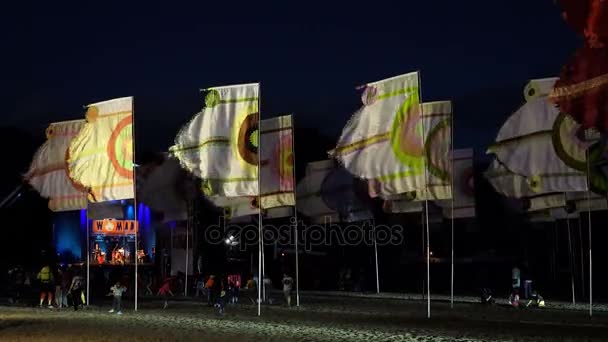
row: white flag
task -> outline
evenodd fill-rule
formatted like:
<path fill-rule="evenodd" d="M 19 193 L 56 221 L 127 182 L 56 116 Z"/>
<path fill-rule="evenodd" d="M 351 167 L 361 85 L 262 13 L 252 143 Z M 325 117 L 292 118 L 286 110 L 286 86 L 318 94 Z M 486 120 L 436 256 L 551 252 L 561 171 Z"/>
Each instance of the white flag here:
<path fill-rule="evenodd" d="M 452 218 L 452 202 L 454 206 L 453 211 L 454 218 L 460 218 L 475 217 L 476 212 L 474 168 L 473 161 L 474 153 L 473 149 L 456 149 L 452 157 L 453 161 L 454 174 L 453 177 L 454 181 L 453 188 L 454 192 L 453 196 L 453 200 L 443 200 L 435 202 L 442 208 L 444 217 Z"/>
<path fill-rule="evenodd" d="M 585 153 L 588 143 L 581 141 L 576 137 L 577 125 L 563 113 L 559 113 L 558 109 L 552 104 L 548 102 L 546 97 L 541 97 L 532 100 L 524 105 L 508 119 L 501 129 L 494 145 L 489 149 L 489 153 L 493 153 L 499 162 L 486 175 L 499 192 L 517 197 L 528 196 L 558 192 L 583 191 L 587 190 L 587 177 L 583 168 L 586 163 Z"/>
<path fill-rule="evenodd" d="M 99 202 L 134 198 L 134 189 L 133 128 L 133 97 L 125 97 L 88 105 L 86 116 L 87 122 L 80 132 L 72 141 L 69 148 L 69 177 L 77 183 L 81 185 L 89 191 L 89 202 Z"/>
<path fill-rule="evenodd" d="M 261 200 L 262 208 L 266 209 L 285 206 L 295 206 L 294 186 L 293 131 L 291 114 L 261 121 L 260 139 L 261 147 L 260 151 L 261 155 L 260 163 L 261 191 Z"/>
<path fill-rule="evenodd" d="M 69 145 L 72 140 L 80 131 L 85 124 L 85 120 L 74 120 L 76 121 L 59 122 L 50 124 L 46 131 L 47 140 L 38 150 L 34 156 L 29 170 L 24 178 L 39 192 L 42 197 L 49 198 L 48 207 L 53 211 L 66 211 L 83 209 L 87 207 L 87 194 L 86 190 L 74 184 L 68 176 L 66 156 Z"/>
<path fill-rule="evenodd" d="M 170 150 L 180 161 L 182 165 L 196 176 L 202 179 L 204 192 L 210 196 L 222 196 L 233 197 L 258 195 L 258 170 L 259 84 L 251 84 L 209 88 L 205 100 L 205 108 L 193 118 L 191 122 L 182 128 L 176 138 L 175 144 Z"/>
<path fill-rule="evenodd" d="M 356 112 L 345 127 L 335 149 L 329 153 L 356 177 L 376 181 L 383 184 L 383 190 L 388 194 L 397 194 L 424 188 L 424 184 L 415 182 L 416 178 L 424 175 L 424 137 L 425 132 L 419 100 L 419 76 L 416 72 L 367 84 L 362 97 L 363 107 Z"/>

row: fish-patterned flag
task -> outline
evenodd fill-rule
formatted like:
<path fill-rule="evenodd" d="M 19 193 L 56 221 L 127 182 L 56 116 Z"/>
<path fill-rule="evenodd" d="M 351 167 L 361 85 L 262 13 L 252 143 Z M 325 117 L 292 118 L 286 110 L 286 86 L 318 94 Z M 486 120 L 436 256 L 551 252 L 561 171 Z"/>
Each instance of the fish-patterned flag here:
<path fill-rule="evenodd" d="M 548 96 L 551 92 L 558 78 L 546 78 L 542 79 L 534 79 L 529 81 L 526 85 L 524 89 L 524 97 L 527 102 L 532 101 L 532 100 L 540 97 L 544 97 Z"/>
<path fill-rule="evenodd" d="M 442 208 L 444 218 L 462 218 L 475 217 L 476 213 L 475 190 L 474 167 L 473 163 L 474 153 L 473 149 L 455 149 L 452 157 L 454 173 L 453 177 L 454 181 L 453 188 L 453 200 L 443 200 L 435 202 Z M 452 213 L 452 202 L 453 204 L 453 216 Z"/>
<path fill-rule="evenodd" d="M 580 126 L 565 114 L 559 112 L 557 108 L 544 97 L 539 97 L 528 102 L 510 117 L 500 130 L 495 144 L 487 152 L 495 155 L 496 160 L 486 176 L 498 191 L 506 195 L 518 198 L 543 194 L 568 192 L 573 191 L 585 191 L 587 187 L 586 162 L 586 150 L 591 143 L 579 139 L 577 132 Z"/>
<path fill-rule="evenodd" d="M 260 165 L 261 204 L 263 209 L 295 205 L 294 184 L 294 169 L 293 136 L 292 115 L 287 115 L 270 119 L 262 120 L 260 123 L 261 128 L 260 133 L 260 156 L 261 154 Z"/>
<path fill-rule="evenodd" d="M 29 184 L 39 192 L 42 197 L 50 199 L 48 205 L 50 210 L 55 211 L 67 211 L 83 209 L 87 207 L 87 195 L 86 190 L 73 183 L 68 176 L 66 156 L 71 141 L 80 131 L 85 124 L 85 120 L 70 121 L 51 123 L 46 130 L 47 141 L 38 149 L 34 156 L 29 169 L 25 177 Z"/>
<path fill-rule="evenodd" d="M 89 202 L 102 202 L 112 200 L 129 199 L 134 197 L 133 120 L 133 97 L 126 97 L 87 105 L 86 123 L 80 132 L 72 141 L 69 148 L 68 165 L 70 179 L 89 191 Z"/>
<path fill-rule="evenodd" d="M 335 149 L 329 152 L 332 157 L 336 159 L 355 177 L 373 181 L 383 186 L 377 192 L 389 195 L 424 189 L 425 161 L 425 135 L 433 128 L 425 124 L 425 116 L 435 114 L 422 110 L 419 99 L 419 73 L 411 73 L 371 83 L 365 85 L 362 97 L 363 106 L 355 113 L 345 127 Z"/>
<path fill-rule="evenodd" d="M 370 197 L 385 197 L 406 192 L 416 192 L 415 200 L 439 200 L 451 198 L 450 172 L 451 126 L 452 105 L 450 101 L 439 101 L 435 102 L 423 103 L 420 107 L 421 116 L 416 124 L 422 131 L 421 148 L 423 152 L 423 169 L 418 172 L 414 172 L 408 175 L 403 175 L 396 178 L 385 178 L 381 177 L 368 180 Z"/>
<path fill-rule="evenodd" d="M 204 109 L 200 112 L 186 125 L 179 132 L 175 140 L 175 145 L 170 148 L 170 152 L 179 159 L 182 166 L 196 176 L 202 179 L 203 190 L 206 195 L 211 196 L 237 197 L 244 196 L 258 196 L 258 160 L 259 126 L 259 83 L 217 87 L 207 89 Z"/>

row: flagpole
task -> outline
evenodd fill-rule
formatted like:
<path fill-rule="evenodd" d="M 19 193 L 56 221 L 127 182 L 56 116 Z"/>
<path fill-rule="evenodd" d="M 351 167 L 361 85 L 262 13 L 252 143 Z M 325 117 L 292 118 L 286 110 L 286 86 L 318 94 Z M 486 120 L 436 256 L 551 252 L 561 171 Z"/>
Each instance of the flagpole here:
<path fill-rule="evenodd" d="M 376 234 L 376 230 L 375 221 L 373 218 L 371 221 L 372 225 L 374 242 L 375 258 L 376 284 L 377 294 L 381 293 L 380 292 L 379 277 L 378 256 L 378 252 Z"/>
<path fill-rule="evenodd" d="M 553 278 L 554 281 L 558 280 L 557 279 L 557 257 L 558 235 L 558 220 L 554 220 L 554 227 L 552 245 L 552 250 L 551 248 L 552 253 L 551 266 Z"/>
<path fill-rule="evenodd" d="M 138 236 L 139 226 L 137 205 L 136 178 L 136 167 L 135 158 L 136 154 L 135 147 L 135 124 L 134 101 L 132 101 L 132 143 L 133 177 L 134 212 L 135 226 L 135 282 L 134 293 L 135 297 L 134 302 L 134 311 L 138 311 Z"/>
<path fill-rule="evenodd" d="M 425 248 L 426 239 L 424 221 L 424 209 L 422 209 L 420 213 L 421 213 L 421 217 L 420 218 L 421 222 L 421 226 L 422 246 L 421 254 L 424 258 L 425 252 Z M 426 282 L 423 278 L 422 297 L 423 301 L 426 297 L 425 292 L 425 286 Z"/>
<path fill-rule="evenodd" d="M 573 268 L 574 264 L 573 263 L 572 244 L 571 237 L 570 220 L 568 216 L 567 216 L 566 220 L 567 224 L 568 240 L 569 258 L 570 262 L 571 284 L 572 298 L 572 302 L 573 306 L 576 305 L 575 294 L 575 290 L 574 275 Z"/>
<path fill-rule="evenodd" d="M 186 227 L 186 243 L 185 264 L 185 271 L 184 292 L 184 296 L 187 297 L 188 281 L 188 259 L 189 253 L 189 233 L 190 217 L 187 218 Z"/>
<path fill-rule="evenodd" d="M 298 219 L 296 207 L 294 205 L 295 228 L 294 226 L 295 234 L 295 254 L 296 272 L 295 277 L 296 275 L 296 306 L 298 307 L 300 306 L 299 285 L 299 259 L 298 238 Z"/>
<path fill-rule="evenodd" d="M 258 139 L 258 148 L 257 153 L 258 157 L 257 161 L 258 161 L 257 169 L 258 177 L 258 229 L 259 233 L 258 240 L 258 297 L 258 308 L 257 315 L 261 317 L 261 305 L 263 280 L 262 275 L 263 239 L 262 219 L 261 190 L 261 170 L 260 165 L 261 153 L 261 139 Z M 261 128 L 261 88 L 262 87 L 258 86 L 258 133 Z"/>
<path fill-rule="evenodd" d="M 452 110 L 452 114 L 450 117 L 450 134 L 451 156 L 450 160 L 451 166 L 451 226 L 451 269 L 450 302 L 450 307 L 453 308 L 454 304 L 454 232 L 454 203 L 455 203 L 454 199 L 455 195 L 454 190 L 454 175 L 455 171 L 454 166 L 454 131 L 453 108 Z"/>
<path fill-rule="evenodd" d="M 426 160 L 424 166 L 424 179 L 425 201 L 425 212 L 426 234 L 427 237 L 426 242 L 427 275 L 427 318 L 431 318 L 431 310 L 430 287 L 430 233 L 429 224 L 428 201 L 428 186 L 427 171 Z M 421 82 L 420 73 L 418 73 L 418 81 L 419 89 L 418 96 L 420 109 L 420 113 L 422 128 L 423 133 L 421 138 L 422 146 L 424 146 L 426 133 L 426 129 L 424 119 L 424 107 L 421 100 Z M 425 160 L 425 156 L 423 156 L 423 160 Z"/>
<path fill-rule="evenodd" d="M 585 284 L 584 263 L 584 259 L 583 238 L 582 233 L 581 214 L 579 210 L 579 215 L 577 219 L 578 223 L 578 227 L 580 251 L 581 273 L 581 286 L 583 299 L 585 296 L 585 288 L 586 288 Z"/>
<path fill-rule="evenodd" d="M 86 223 L 85 221 L 86 229 L 86 251 L 87 255 L 86 264 L 86 274 L 87 278 L 86 283 L 86 305 L 89 306 L 90 296 L 89 297 L 90 287 L 90 239 L 89 226 L 88 203 L 88 198 L 87 200 L 87 208 L 85 209 L 86 217 Z"/>
<path fill-rule="evenodd" d="M 589 247 L 588 245 L 589 253 L 589 316 L 592 317 L 593 315 L 593 295 L 592 272 L 592 226 L 591 215 L 590 192 L 591 184 L 589 176 L 590 172 L 589 152 L 590 151 L 586 150 L 587 174 L 587 189 L 586 193 L 588 210 L 588 239 Z"/>
<path fill-rule="evenodd" d="M 264 303 L 265 303 L 267 299 L 266 296 L 266 289 L 264 281 L 266 277 L 265 270 L 265 245 L 264 236 L 262 235 L 262 274 L 263 278 L 262 297 Z M 263 226 L 262 228 L 262 232 L 263 234 Z"/>
<path fill-rule="evenodd" d="M 299 307 L 300 306 L 299 285 L 299 259 L 298 236 L 298 226 L 297 197 L 295 183 L 296 185 L 296 174 L 295 151 L 295 119 L 292 113 L 292 150 L 293 170 L 292 168 L 294 187 L 294 214 L 295 224 L 294 228 L 295 236 L 295 264 L 296 292 L 296 306 Z"/>

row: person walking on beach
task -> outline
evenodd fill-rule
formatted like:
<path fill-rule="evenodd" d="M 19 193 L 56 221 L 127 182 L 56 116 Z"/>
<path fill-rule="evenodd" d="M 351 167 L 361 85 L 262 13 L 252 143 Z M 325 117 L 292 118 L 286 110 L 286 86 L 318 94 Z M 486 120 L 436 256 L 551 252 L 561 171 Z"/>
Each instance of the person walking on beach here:
<path fill-rule="evenodd" d="M 207 301 L 209 306 L 213 306 L 214 304 L 215 299 L 214 295 L 215 279 L 215 275 L 210 275 L 210 276 L 205 285 L 205 287 L 207 290 Z"/>
<path fill-rule="evenodd" d="M 272 287 L 272 282 L 270 278 L 266 275 L 264 275 L 263 278 L 263 302 L 270 304 L 272 304 L 272 299 L 270 296 L 270 291 Z"/>
<path fill-rule="evenodd" d="M 513 290 L 517 289 L 518 291 L 521 286 L 521 272 L 518 266 L 514 266 L 512 269 L 512 286 Z"/>
<path fill-rule="evenodd" d="M 84 283 L 84 278 L 79 275 L 75 275 L 72 280 L 72 282 L 69 289 L 69 293 L 72 299 L 72 303 L 75 311 L 77 311 L 78 307 L 83 303 L 82 299 L 83 295 Z"/>
<path fill-rule="evenodd" d="M 110 290 L 112 292 L 108 295 L 113 295 L 113 300 L 112 309 L 108 311 L 111 313 L 115 312 L 119 315 L 122 315 L 122 296 L 124 292 L 126 292 L 127 288 L 126 287 L 121 285 L 119 280 L 114 286 L 112 286 Z"/>
<path fill-rule="evenodd" d="M 195 298 L 197 298 L 201 296 L 205 293 L 204 278 L 201 276 L 197 277 L 196 286 Z"/>
<path fill-rule="evenodd" d="M 64 279 L 67 277 L 67 270 L 61 267 L 57 267 L 57 272 L 55 278 L 55 303 L 58 308 L 67 307 L 67 305 L 64 305 L 64 302 L 67 302 L 67 285 Z"/>
<path fill-rule="evenodd" d="M 164 300 L 163 310 L 168 308 L 168 297 L 170 296 L 174 296 L 173 291 L 172 293 L 171 287 L 173 279 L 174 278 L 170 277 L 166 279 L 165 280 L 162 285 L 159 289 L 157 295 L 162 296 L 163 296 Z"/>
<path fill-rule="evenodd" d="M 283 276 L 282 282 L 283 286 L 283 292 L 287 307 L 291 307 L 291 295 L 293 283 L 293 278 L 288 275 L 285 273 Z"/>
<path fill-rule="evenodd" d="M 53 293 L 55 289 L 54 284 L 54 277 L 50 267 L 47 263 L 40 271 L 37 276 L 38 281 L 39 280 L 41 288 L 40 293 L 40 297 L 39 306 L 42 307 L 46 297 L 48 301 L 48 307 L 52 308 Z"/>

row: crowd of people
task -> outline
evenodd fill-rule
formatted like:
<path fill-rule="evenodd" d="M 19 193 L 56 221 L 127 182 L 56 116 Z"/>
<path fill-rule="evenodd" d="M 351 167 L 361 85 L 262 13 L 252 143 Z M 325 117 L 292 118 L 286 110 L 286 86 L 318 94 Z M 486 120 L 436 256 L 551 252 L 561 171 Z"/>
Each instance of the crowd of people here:
<path fill-rule="evenodd" d="M 539 307 L 540 308 L 545 307 L 545 299 L 535 290 L 533 290 L 532 285 L 533 281 L 531 276 L 527 270 L 527 264 L 524 262 L 524 273 L 518 265 L 513 266 L 511 273 L 511 290 L 507 301 L 510 306 L 517 308 Z M 480 300 L 482 304 L 495 304 L 495 299 L 491 289 L 485 287 L 481 288 Z"/>
<path fill-rule="evenodd" d="M 199 275 L 195 276 L 194 287 L 194 297 L 204 299 L 208 305 L 217 308 L 219 313 L 223 314 L 227 304 L 235 305 L 240 302 L 240 297 L 246 298 L 251 304 L 257 303 L 258 291 L 257 293 L 258 277 L 249 277 L 245 284 L 241 284 L 240 277 L 235 280 L 234 276 L 218 276 L 211 274 L 209 275 Z M 169 276 L 162 281 L 158 288 L 156 295 L 164 299 L 163 309 L 168 308 L 170 297 L 175 296 L 175 292 L 183 288 L 183 279 L 179 276 Z M 285 273 L 282 280 L 282 289 L 285 305 L 291 306 L 291 302 L 293 283 L 293 278 Z M 262 283 L 264 295 L 262 301 L 272 305 L 273 301 L 270 295 L 273 289 L 272 282 L 269 277 L 265 276 Z"/>
<path fill-rule="evenodd" d="M 53 308 L 66 308 L 70 306 L 76 310 L 86 304 L 85 297 L 85 281 L 81 274 L 80 269 L 61 265 L 52 268 L 50 264 L 46 264 L 36 272 L 28 272 L 21 266 L 17 266 L 9 270 L 8 274 L 9 278 L 9 303 L 21 303 L 26 305 Z"/>
<path fill-rule="evenodd" d="M 9 270 L 9 302 L 35 306 L 61 309 L 71 307 L 76 311 L 86 305 L 86 282 L 79 267 L 61 265 L 53 267 L 47 263 L 36 272 L 28 272 L 20 265 Z M 191 284 L 193 291 L 189 293 L 196 298 L 205 300 L 207 305 L 215 307 L 219 314 L 224 314 L 226 305 L 237 305 L 242 297 L 250 304 L 256 304 L 258 299 L 258 276 L 249 276 L 243 285 L 238 275 L 231 276 L 210 274 L 206 275 L 198 274 L 193 277 Z M 513 266 L 511 273 L 511 291 L 507 302 L 515 308 L 526 307 L 545 307 L 545 300 L 537 291 L 532 289 L 532 279 L 527 271 L 522 272 L 519 266 Z M 177 294 L 186 294 L 184 283 L 186 276 L 182 273 L 167 277 L 157 283 L 151 272 L 146 272 L 140 282 L 140 286 L 145 287 L 143 295 L 155 295 L 163 298 L 163 309 L 168 308 L 170 298 Z M 122 314 L 122 298 L 128 289 L 126 282 L 118 280 L 109 289 L 108 296 L 114 297 L 110 313 Z M 290 307 L 292 303 L 292 294 L 295 280 L 288 274 L 283 274 L 280 287 L 285 305 Z M 275 289 L 269 276 L 264 276 L 262 283 L 262 303 L 273 304 L 273 298 L 271 294 Z M 496 301 L 490 288 L 481 288 L 481 303 L 492 304 Z"/>

